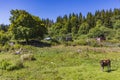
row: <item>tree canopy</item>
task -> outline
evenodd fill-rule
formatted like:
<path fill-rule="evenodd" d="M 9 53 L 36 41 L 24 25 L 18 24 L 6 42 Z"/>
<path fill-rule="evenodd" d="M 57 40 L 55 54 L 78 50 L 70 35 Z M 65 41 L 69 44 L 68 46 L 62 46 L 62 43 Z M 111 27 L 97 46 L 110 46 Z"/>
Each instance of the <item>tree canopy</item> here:
<path fill-rule="evenodd" d="M 42 39 L 44 34 L 46 33 L 46 29 L 44 25 L 40 19 L 39 17 L 35 16 L 32 15 L 24 10 L 11 10 L 11 14 L 10 21 L 11 22 L 9 30 L 13 35 L 14 38 L 17 39 L 21 39 L 19 40 L 24 39 L 25 39 L 28 44 L 29 39 L 33 39 L 38 38 Z"/>

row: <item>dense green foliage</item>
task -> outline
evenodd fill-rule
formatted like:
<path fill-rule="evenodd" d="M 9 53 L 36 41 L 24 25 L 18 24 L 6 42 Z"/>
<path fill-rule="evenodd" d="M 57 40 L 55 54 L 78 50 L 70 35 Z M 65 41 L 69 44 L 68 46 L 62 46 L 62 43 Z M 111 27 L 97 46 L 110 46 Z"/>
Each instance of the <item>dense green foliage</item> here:
<path fill-rule="evenodd" d="M 0 33 L 0 44 L 3 45 L 7 43 L 7 40 L 8 42 L 10 38 L 10 34 L 1 30 Z"/>
<path fill-rule="evenodd" d="M 47 25 L 47 27 L 46 27 L 49 31 L 48 30 L 48 35 L 54 38 L 62 37 L 67 35 L 68 34 L 72 34 L 73 39 L 77 39 L 75 38 L 80 37 L 86 36 L 86 38 L 94 38 L 98 37 L 103 36 L 108 40 L 110 40 L 115 39 L 120 40 L 118 34 L 119 34 L 118 32 L 120 28 L 120 9 L 116 9 L 112 10 L 111 9 L 109 10 L 103 10 L 99 11 L 99 10 L 97 11 L 93 14 L 89 12 L 88 13 L 87 15 L 83 16 L 82 13 L 76 14 L 74 13 L 67 15 L 57 17 L 56 21 L 53 25 L 53 21 L 52 23 L 51 20 L 46 19 L 47 23 L 46 24 L 44 20 L 45 25 Z"/>
<path fill-rule="evenodd" d="M 9 25 L 0 24 L 0 30 L 2 30 L 6 32 L 7 30 L 8 32 Z"/>
<path fill-rule="evenodd" d="M 10 19 L 11 23 L 9 30 L 12 34 L 15 39 L 23 39 L 24 40 L 25 39 L 28 44 L 29 39 L 34 39 L 38 38 L 42 39 L 44 34 L 46 33 L 46 30 L 43 23 L 42 22 L 38 17 L 34 16 L 23 10 L 11 10 L 12 17 L 11 15 Z"/>
<path fill-rule="evenodd" d="M 15 9 L 17 10 L 12 10 L 10 11 L 11 15 L 10 20 L 10 25 L 6 25 L 2 24 L 0 26 L 0 44 L 4 45 L 7 41 L 14 40 L 22 41 L 25 40 L 28 44 L 30 40 L 38 39 L 39 41 L 44 38 L 49 37 L 53 39 L 51 42 L 54 41 L 59 43 L 63 43 L 66 41 L 73 41 L 73 45 L 74 43 L 75 45 L 77 40 L 80 41 L 84 39 L 85 41 L 88 39 L 100 37 L 104 37 L 107 41 L 114 41 L 119 42 L 120 38 L 120 9 L 109 10 L 105 10 L 97 11 L 93 14 L 90 12 L 87 13 L 87 15 L 83 16 L 82 13 L 77 14 L 73 13 L 68 15 L 60 16 L 57 17 L 56 22 L 47 18 L 48 19 L 42 19 L 42 20 L 38 17 L 31 14 L 24 10 L 19 10 Z M 2 35 L 3 34 L 5 35 Z"/>

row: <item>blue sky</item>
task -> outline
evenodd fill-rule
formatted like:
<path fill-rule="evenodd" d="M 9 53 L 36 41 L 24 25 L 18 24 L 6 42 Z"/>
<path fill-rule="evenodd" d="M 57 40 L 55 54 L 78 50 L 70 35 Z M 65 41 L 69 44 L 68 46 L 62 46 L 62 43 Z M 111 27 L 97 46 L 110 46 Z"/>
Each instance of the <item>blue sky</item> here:
<path fill-rule="evenodd" d="M 120 0 L 1 0 L 0 3 L 0 24 L 4 23 L 5 24 L 9 24 L 10 12 L 11 9 L 20 9 L 25 10 L 32 14 L 36 16 L 39 16 L 41 18 L 47 18 L 55 20 L 57 16 L 63 16 L 65 14 L 74 13 L 72 12 L 76 13 L 80 13 L 80 12 L 84 15 L 88 14 L 86 13 L 88 12 L 92 12 L 93 14 L 96 10 L 109 9 L 120 8 Z"/>

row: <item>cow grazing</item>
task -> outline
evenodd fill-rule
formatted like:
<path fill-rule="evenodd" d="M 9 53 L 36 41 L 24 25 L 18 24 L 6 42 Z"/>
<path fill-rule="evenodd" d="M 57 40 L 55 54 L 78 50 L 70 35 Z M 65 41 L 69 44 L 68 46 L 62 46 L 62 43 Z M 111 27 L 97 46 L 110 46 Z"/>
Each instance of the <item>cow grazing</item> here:
<path fill-rule="evenodd" d="M 101 59 L 100 64 L 103 72 L 105 66 L 107 66 L 108 67 L 108 71 L 112 70 L 111 69 L 111 61 L 108 59 L 104 60 L 102 60 Z"/>

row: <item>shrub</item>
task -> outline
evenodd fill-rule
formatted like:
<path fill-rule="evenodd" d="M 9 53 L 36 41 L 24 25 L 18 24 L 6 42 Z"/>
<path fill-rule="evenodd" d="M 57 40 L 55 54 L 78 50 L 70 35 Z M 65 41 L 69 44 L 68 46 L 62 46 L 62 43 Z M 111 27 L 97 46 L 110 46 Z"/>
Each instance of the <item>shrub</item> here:
<path fill-rule="evenodd" d="M 21 55 L 21 59 L 22 61 L 29 60 L 35 60 L 35 58 L 33 54 L 27 53 L 29 54 L 25 54 Z"/>
<path fill-rule="evenodd" d="M 18 49 L 22 47 L 23 46 L 19 44 L 15 44 L 14 47 L 14 49 Z"/>
<path fill-rule="evenodd" d="M 77 45 L 87 45 L 87 43 L 85 39 L 78 39 L 80 40 L 76 40 L 73 42 Z"/>
<path fill-rule="evenodd" d="M 2 60 L 0 63 L 0 69 L 6 70 L 9 65 L 12 65 L 6 60 Z"/>
<path fill-rule="evenodd" d="M 111 39 L 113 40 L 109 40 L 108 42 L 113 43 L 119 43 L 119 40 L 115 39 Z"/>
<path fill-rule="evenodd" d="M 6 43 L 2 48 L 3 51 L 8 51 L 10 49 L 10 45 L 9 45 Z"/>
<path fill-rule="evenodd" d="M 69 41 L 61 43 L 65 46 L 72 46 L 73 44 L 73 42 Z"/>
<path fill-rule="evenodd" d="M 1 43 L 0 46 L 0 51 L 7 51 L 11 48 L 10 45 L 8 45 L 7 43 L 3 45 Z"/>
<path fill-rule="evenodd" d="M 19 60 L 17 60 L 14 64 L 10 65 L 5 69 L 9 71 L 20 69 L 24 67 L 23 62 Z"/>
<path fill-rule="evenodd" d="M 17 62 L 15 64 L 18 69 L 21 68 L 25 67 L 24 66 L 22 61 L 21 60 L 17 60 Z"/>
<path fill-rule="evenodd" d="M 24 67 L 23 65 L 23 61 L 22 63 L 20 60 L 18 60 L 14 63 L 11 63 L 6 60 L 2 60 L 0 63 L 0 69 L 5 70 L 6 70 L 10 71 L 19 69 Z"/>
<path fill-rule="evenodd" d="M 94 47 L 98 47 L 103 46 L 95 40 L 94 39 L 90 39 L 88 42 L 88 45 Z"/>
<path fill-rule="evenodd" d="M 9 65 L 6 69 L 7 71 L 11 71 L 16 69 L 16 66 L 12 64 L 13 65 Z"/>
<path fill-rule="evenodd" d="M 0 44 L 4 45 L 4 44 L 10 40 L 10 38 L 9 34 L 3 31 L 0 31 Z"/>
<path fill-rule="evenodd" d="M 51 45 L 57 45 L 61 43 L 55 39 L 53 39 L 50 41 Z"/>

